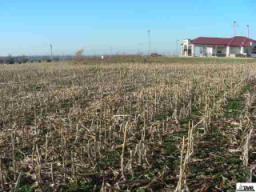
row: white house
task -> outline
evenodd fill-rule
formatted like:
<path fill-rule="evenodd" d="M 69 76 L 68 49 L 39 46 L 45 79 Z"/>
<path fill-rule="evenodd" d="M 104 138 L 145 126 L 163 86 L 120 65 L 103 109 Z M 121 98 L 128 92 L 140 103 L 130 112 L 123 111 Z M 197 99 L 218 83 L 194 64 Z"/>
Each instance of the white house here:
<path fill-rule="evenodd" d="M 236 36 L 236 37 L 231 38 L 199 37 L 193 40 L 187 39 L 183 40 L 183 42 L 181 45 L 181 52 L 182 56 L 191 56 L 210 57 L 214 56 L 219 57 L 227 57 L 248 56 L 253 56 L 254 53 L 256 53 L 256 41 L 252 39 L 245 37 L 240 36 Z"/>

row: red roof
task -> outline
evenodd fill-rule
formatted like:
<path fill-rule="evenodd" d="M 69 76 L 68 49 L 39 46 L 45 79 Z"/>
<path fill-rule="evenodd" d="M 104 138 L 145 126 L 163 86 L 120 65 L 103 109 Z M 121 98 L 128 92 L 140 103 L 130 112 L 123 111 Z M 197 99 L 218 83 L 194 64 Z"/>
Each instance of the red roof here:
<path fill-rule="evenodd" d="M 207 45 L 221 45 L 235 47 L 251 46 L 253 42 L 256 43 L 256 41 L 252 39 L 245 37 L 239 36 L 235 36 L 237 37 L 229 38 L 219 38 L 201 37 L 197 38 L 193 40 L 192 39 L 192 44 Z"/>

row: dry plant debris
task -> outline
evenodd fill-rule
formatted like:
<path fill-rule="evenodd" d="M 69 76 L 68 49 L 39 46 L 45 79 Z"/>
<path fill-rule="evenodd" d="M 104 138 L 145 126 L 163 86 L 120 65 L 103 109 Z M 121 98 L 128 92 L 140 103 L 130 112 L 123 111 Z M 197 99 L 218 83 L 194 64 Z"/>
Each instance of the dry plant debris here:
<path fill-rule="evenodd" d="M 256 164 L 255 113 L 255 85 L 256 63 L 246 63 L 242 63 L 210 64 L 190 64 L 134 63 L 86 65 L 65 63 L 51 64 L 37 64 L 5 66 L 0 66 L 0 191 L 84 191 L 134 191 L 138 192 L 151 191 L 234 191 L 236 182 L 245 182 L 253 179 L 252 171 Z"/>

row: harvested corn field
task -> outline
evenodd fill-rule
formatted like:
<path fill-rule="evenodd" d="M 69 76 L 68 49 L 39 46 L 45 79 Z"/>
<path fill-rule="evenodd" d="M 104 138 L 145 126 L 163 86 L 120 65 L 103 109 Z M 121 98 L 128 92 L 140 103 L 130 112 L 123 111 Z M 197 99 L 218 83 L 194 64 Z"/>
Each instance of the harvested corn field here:
<path fill-rule="evenodd" d="M 1 191 L 69 191 L 133 191 L 137 192 L 156 191 L 234 191 L 237 182 L 248 182 L 255 179 L 250 170 L 256 165 L 255 118 L 255 91 L 256 63 L 239 64 L 239 59 L 235 64 L 231 63 L 222 64 L 150 63 L 90 64 L 50 63 L 0 66 L 0 153 L 1 157 L 0 166 L 0 187 Z"/>

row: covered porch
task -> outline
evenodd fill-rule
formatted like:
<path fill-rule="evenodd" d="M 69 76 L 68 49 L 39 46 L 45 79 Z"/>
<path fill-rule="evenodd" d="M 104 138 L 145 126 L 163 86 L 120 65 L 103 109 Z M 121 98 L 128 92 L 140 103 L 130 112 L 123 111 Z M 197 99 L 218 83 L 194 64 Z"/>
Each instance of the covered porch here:
<path fill-rule="evenodd" d="M 229 52 L 228 47 L 227 47 L 223 45 L 195 45 L 195 53 L 198 53 L 198 56 L 201 57 L 223 57 L 227 56 L 227 54 L 228 50 Z M 197 50 L 198 48 L 198 52 Z"/>
<path fill-rule="evenodd" d="M 230 54 L 230 51 L 234 52 L 234 49 L 230 50 L 230 48 L 223 45 L 216 45 L 218 46 L 212 45 L 196 45 L 192 44 L 188 45 L 186 44 L 181 46 L 182 50 L 181 49 L 182 56 L 201 57 L 225 57 Z"/>

